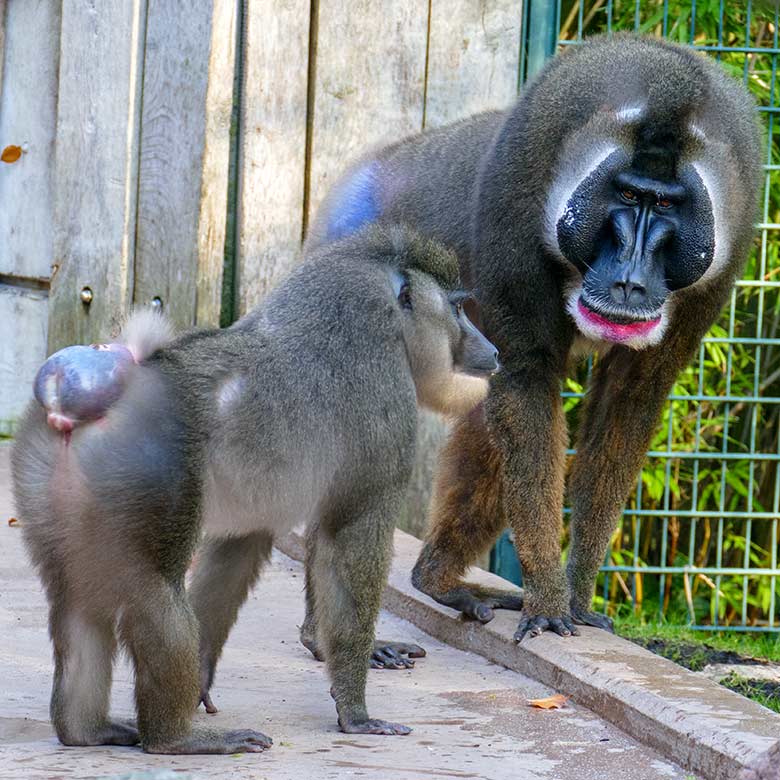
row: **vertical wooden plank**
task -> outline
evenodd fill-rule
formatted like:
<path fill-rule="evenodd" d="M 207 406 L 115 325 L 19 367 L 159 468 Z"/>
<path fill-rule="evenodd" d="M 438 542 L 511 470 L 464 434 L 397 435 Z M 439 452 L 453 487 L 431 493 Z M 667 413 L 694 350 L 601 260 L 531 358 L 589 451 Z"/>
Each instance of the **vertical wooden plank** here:
<path fill-rule="evenodd" d="M 34 283 L 38 277 L 49 278 L 52 261 L 53 220 L 52 172 L 54 168 L 54 140 L 57 100 L 57 66 L 59 54 L 60 5 L 50 0 L 33 0 L 8 4 L 0 0 L 0 149 L 10 144 L 22 146 L 26 151 L 16 163 L 0 165 L 0 350 L 0 434 L 10 434 L 30 397 L 34 374 L 46 355 L 48 295 L 45 285 Z"/>
<path fill-rule="evenodd" d="M 5 44 L 6 12 L 7 7 L 6 0 L 0 0 L 0 100 L 2 97 L 2 93 L 4 60 Z"/>
<path fill-rule="evenodd" d="M 307 74 L 309 51 L 310 0 L 246 0 L 244 22 L 243 81 L 239 138 L 239 172 L 237 222 L 237 249 L 238 313 L 242 314 L 258 302 L 273 285 L 290 270 L 298 256 L 302 234 L 307 112 Z"/>
<path fill-rule="evenodd" d="M 224 246 L 232 86 L 235 49 L 236 0 L 217 0 L 205 3 L 183 4 L 148 0 L 141 128 L 134 294 L 135 303 L 148 303 L 159 297 L 166 313 L 178 326 L 191 326 L 197 318 L 206 325 L 218 323 Z"/>
<path fill-rule="evenodd" d="M 87 343 L 105 338 L 118 324 L 130 304 L 134 248 L 141 54 L 146 1 L 142 0 L 103 0 L 98 4 L 72 0 L 63 0 L 62 13 L 56 153 L 54 258 L 59 270 L 53 275 L 50 301 L 49 348 L 54 350 L 70 342 Z M 90 306 L 80 303 L 80 291 L 87 286 L 94 292 Z"/>
<path fill-rule="evenodd" d="M 427 3 L 416 0 L 397 0 L 389 6 L 381 0 L 357 0 L 347 3 L 336 0 L 320 0 L 318 42 L 310 183 L 310 218 L 327 191 L 349 161 L 372 145 L 388 142 L 420 130 L 423 122 L 428 15 Z"/>
<path fill-rule="evenodd" d="M 52 261 L 53 219 L 52 173 L 54 168 L 54 142 L 57 106 L 57 73 L 59 52 L 60 4 L 46 0 L 30 0 L 30 2 L 10 3 L 5 12 L 5 45 L 0 49 L 2 73 L 0 80 L 0 149 L 10 144 L 22 146 L 26 151 L 16 163 L 0 164 L 0 274 L 48 278 Z"/>
<path fill-rule="evenodd" d="M 13 435 L 16 424 L 32 395 L 32 383 L 38 368 L 46 357 L 48 300 L 46 292 L 0 284 L 0 363 L 0 435 Z"/>
<path fill-rule="evenodd" d="M 211 44 L 205 109 L 206 123 L 202 170 L 201 193 L 198 229 L 198 269 L 196 287 L 196 324 L 218 326 L 220 316 L 225 243 L 227 197 L 229 180 L 230 134 L 233 99 L 233 78 L 236 65 L 237 25 L 239 0 L 215 2 L 212 21 Z"/>
<path fill-rule="evenodd" d="M 519 57 L 521 38 L 522 0 L 431 0 L 430 34 L 425 121 L 426 127 L 440 126 L 477 112 L 493 108 L 504 108 L 516 98 L 518 88 Z"/>

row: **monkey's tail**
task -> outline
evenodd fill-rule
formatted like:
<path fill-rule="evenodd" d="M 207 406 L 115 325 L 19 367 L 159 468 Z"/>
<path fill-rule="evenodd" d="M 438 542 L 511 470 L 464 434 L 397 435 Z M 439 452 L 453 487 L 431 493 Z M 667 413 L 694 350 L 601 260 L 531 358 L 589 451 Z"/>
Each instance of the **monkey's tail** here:
<path fill-rule="evenodd" d="M 121 331 L 119 341 L 128 347 L 136 362 L 141 362 L 157 350 L 171 342 L 175 336 L 173 327 L 168 319 L 161 313 L 150 308 L 140 308 L 130 314 Z"/>

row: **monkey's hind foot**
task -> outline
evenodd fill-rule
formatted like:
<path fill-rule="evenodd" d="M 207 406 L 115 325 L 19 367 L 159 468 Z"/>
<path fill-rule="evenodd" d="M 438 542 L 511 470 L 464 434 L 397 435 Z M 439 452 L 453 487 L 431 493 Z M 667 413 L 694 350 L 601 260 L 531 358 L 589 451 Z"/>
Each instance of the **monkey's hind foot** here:
<path fill-rule="evenodd" d="M 571 614 L 572 620 L 575 624 L 582 625 L 586 625 L 605 630 L 611 633 L 615 633 L 613 620 L 607 616 L 602 614 L 592 612 L 586 609 L 571 607 Z"/>
<path fill-rule="evenodd" d="M 191 735 L 179 741 L 167 744 L 144 745 L 144 750 L 149 753 L 177 755 L 184 754 L 223 754 L 246 753 L 259 753 L 271 747 L 273 743 L 271 738 L 259 732 L 252 730 L 236 730 L 224 732 L 217 731 L 205 730 L 193 730 Z"/>
<path fill-rule="evenodd" d="M 407 735 L 411 733 L 412 729 L 404 725 L 390 722 L 378 719 L 357 720 L 353 721 L 339 718 L 339 726 L 344 733 L 363 734 L 390 735 Z"/>
<path fill-rule="evenodd" d="M 417 644 L 380 640 L 376 640 L 369 663 L 370 668 L 379 669 L 409 669 L 414 667 L 415 663 L 413 659 L 426 657 L 426 650 Z"/>
<path fill-rule="evenodd" d="M 531 637 L 535 637 L 541 635 L 544 631 L 548 630 L 552 631 L 560 636 L 566 637 L 579 635 L 579 631 L 575 627 L 572 619 L 566 616 L 553 617 L 549 617 L 541 615 L 526 615 L 524 614 L 514 635 L 514 640 L 519 643 L 527 634 Z"/>

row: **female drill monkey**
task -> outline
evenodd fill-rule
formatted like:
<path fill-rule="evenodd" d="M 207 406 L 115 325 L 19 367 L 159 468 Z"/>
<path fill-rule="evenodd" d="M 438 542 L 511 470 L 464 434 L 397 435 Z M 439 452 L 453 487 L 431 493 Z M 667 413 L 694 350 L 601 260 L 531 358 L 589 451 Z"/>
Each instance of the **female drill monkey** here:
<path fill-rule="evenodd" d="M 317 246 L 374 219 L 404 220 L 458 252 L 464 278 L 473 286 L 485 333 L 501 349 L 503 370 L 493 383 L 483 411 L 458 422 L 441 458 L 432 508 L 432 527 L 413 574 L 413 583 L 438 601 L 486 623 L 496 607 L 523 608 L 516 638 L 550 629 L 564 636 L 575 632 L 574 622 L 610 628 L 609 618 L 590 612 L 596 575 L 628 492 L 634 483 L 664 401 L 679 371 L 691 360 L 702 337 L 723 306 L 744 263 L 752 237 L 760 172 L 760 152 L 754 104 L 743 86 L 728 77 L 717 63 L 689 49 L 658 40 L 621 35 L 594 39 L 555 58 L 508 111 L 487 113 L 403 141 L 360 160 L 332 190 L 313 225 L 308 246 Z M 599 361 L 589 390 L 570 477 L 572 541 L 566 573 L 560 564 L 566 433 L 559 388 L 570 358 L 584 346 L 599 351 Z M 508 524 L 512 525 L 526 585 L 523 596 L 475 590 L 461 582 L 465 570 Z"/>
<path fill-rule="evenodd" d="M 407 727 L 367 717 L 365 684 L 376 616 L 388 569 L 395 518 L 409 478 L 414 454 L 417 401 L 447 414 L 461 414 L 486 396 L 486 375 L 497 368 L 495 348 L 467 321 L 457 292 L 457 262 L 449 252 L 400 228 L 373 228 L 319 252 L 269 295 L 263 305 L 227 330 L 194 332 L 172 341 L 159 318 L 146 313 L 130 321 L 122 346 L 106 349 L 72 348 L 44 363 L 35 387 L 37 398 L 22 424 L 12 457 L 14 491 L 26 542 L 48 593 L 55 662 L 51 715 L 59 739 L 69 745 L 140 744 L 151 753 L 226 753 L 264 750 L 271 741 L 259 732 L 194 729 L 190 720 L 200 698 L 207 702 L 215 664 L 240 607 L 269 554 L 273 536 L 307 519 L 312 547 L 307 575 L 321 649 L 327 662 L 340 725 L 345 732 L 406 734 Z M 117 628 L 135 666 L 138 727 L 109 719 L 108 703 Z M 206 538 L 187 594 L 183 577 L 202 528 Z"/>

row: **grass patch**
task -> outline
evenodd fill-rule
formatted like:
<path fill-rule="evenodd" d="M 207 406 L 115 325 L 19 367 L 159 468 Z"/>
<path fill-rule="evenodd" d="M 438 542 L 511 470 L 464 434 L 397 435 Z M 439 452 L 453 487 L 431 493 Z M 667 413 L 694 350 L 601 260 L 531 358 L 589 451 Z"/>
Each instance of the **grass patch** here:
<path fill-rule="evenodd" d="M 753 700 L 771 710 L 780 713 L 780 683 L 766 680 L 749 679 L 733 673 L 719 682 L 721 685 L 744 696 Z"/>
<path fill-rule="evenodd" d="M 695 631 L 688 628 L 661 623 L 643 623 L 631 618 L 617 618 L 615 622 L 616 633 L 697 672 L 709 663 L 742 663 L 757 661 L 780 663 L 780 637 L 774 635 L 737 633 L 728 631 L 718 632 Z"/>

